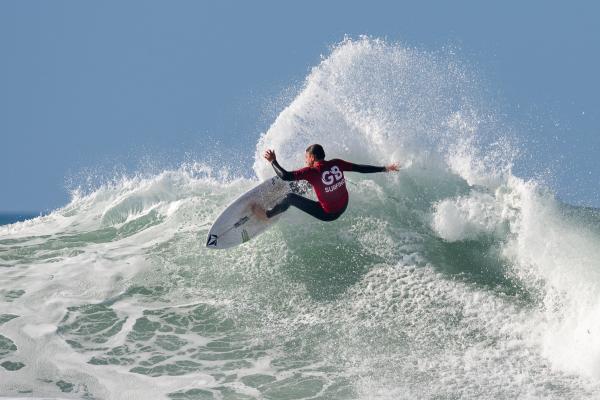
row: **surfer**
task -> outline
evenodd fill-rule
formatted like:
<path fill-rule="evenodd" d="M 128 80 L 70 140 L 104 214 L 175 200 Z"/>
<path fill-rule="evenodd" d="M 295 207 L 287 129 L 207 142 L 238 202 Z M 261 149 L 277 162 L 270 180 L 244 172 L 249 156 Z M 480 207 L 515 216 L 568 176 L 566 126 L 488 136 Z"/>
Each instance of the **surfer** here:
<path fill-rule="evenodd" d="M 333 221 L 340 217 L 347 208 L 349 197 L 344 176 L 344 171 L 367 173 L 399 171 L 399 164 L 390 164 L 386 166 L 376 166 L 355 164 L 339 159 L 325 160 L 325 153 L 323 147 L 318 144 L 313 144 L 306 149 L 305 156 L 306 167 L 295 171 L 287 171 L 277 162 L 274 150 L 265 150 L 264 157 L 273 167 L 277 175 L 285 181 L 306 180 L 311 184 L 316 194 L 318 201 L 314 201 L 294 193 L 289 193 L 271 209 L 266 210 L 256 203 L 251 206 L 252 211 L 260 220 L 266 220 L 287 210 L 290 206 L 294 206 L 320 220 L 325 221 Z"/>

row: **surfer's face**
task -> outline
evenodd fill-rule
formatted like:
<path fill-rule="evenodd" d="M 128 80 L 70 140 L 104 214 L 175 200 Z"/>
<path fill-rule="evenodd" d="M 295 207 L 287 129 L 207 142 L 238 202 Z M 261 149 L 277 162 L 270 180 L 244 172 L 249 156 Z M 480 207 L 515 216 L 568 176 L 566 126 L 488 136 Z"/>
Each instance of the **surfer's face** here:
<path fill-rule="evenodd" d="M 312 167 L 315 161 L 315 157 L 314 155 L 307 152 L 305 154 L 305 160 L 306 164 L 308 167 Z"/>

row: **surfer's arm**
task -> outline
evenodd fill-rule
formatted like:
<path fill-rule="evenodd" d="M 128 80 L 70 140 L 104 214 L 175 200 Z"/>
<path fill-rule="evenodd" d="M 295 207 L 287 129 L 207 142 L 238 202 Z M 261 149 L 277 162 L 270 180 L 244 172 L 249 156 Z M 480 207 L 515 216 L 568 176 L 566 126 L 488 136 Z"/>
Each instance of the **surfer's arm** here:
<path fill-rule="evenodd" d="M 399 168 L 398 164 L 392 164 L 385 166 L 377 166 L 356 164 L 341 160 L 336 159 L 335 162 L 337 162 L 340 167 L 345 171 L 349 171 L 363 173 L 372 173 L 393 171 L 397 171 Z"/>
<path fill-rule="evenodd" d="M 385 172 L 398 171 L 399 169 L 399 165 L 397 164 L 390 164 L 386 166 L 379 166 L 363 165 L 353 164 L 353 168 L 351 171 L 359 172 L 362 173 L 366 173 Z"/>
<path fill-rule="evenodd" d="M 295 178 L 293 173 L 286 170 L 282 167 L 279 164 L 275 158 L 271 163 L 272 166 L 275 171 L 275 172 L 282 180 L 287 181 L 291 181 L 296 180 L 293 178 Z"/>
<path fill-rule="evenodd" d="M 351 164 L 351 169 L 348 171 L 363 173 L 372 173 L 383 172 L 387 171 L 387 167 L 383 166 L 362 165 L 358 164 Z"/>
<path fill-rule="evenodd" d="M 287 171 L 282 167 L 279 164 L 276 159 L 276 156 L 274 150 L 266 150 L 264 154 L 264 158 L 269 162 L 270 162 L 275 172 L 282 180 L 287 181 L 291 181 L 303 179 L 302 174 L 298 175 L 299 171 L 300 172 L 304 170 L 292 171 L 294 172 Z"/>

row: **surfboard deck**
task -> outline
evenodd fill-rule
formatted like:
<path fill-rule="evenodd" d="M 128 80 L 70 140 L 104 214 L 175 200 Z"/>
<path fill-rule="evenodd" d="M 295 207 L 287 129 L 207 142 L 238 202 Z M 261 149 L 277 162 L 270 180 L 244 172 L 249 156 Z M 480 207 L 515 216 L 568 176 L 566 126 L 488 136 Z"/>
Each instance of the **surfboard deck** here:
<path fill-rule="evenodd" d="M 281 199 L 291 192 L 302 194 L 306 192 L 307 188 L 294 182 L 286 182 L 276 176 L 263 182 L 244 193 L 227 206 L 217 218 L 209 230 L 206 243 L 206 247 L 213 249 L 224 249 L 236 246 L 246 242 L 259 235 L 268 229 L 278 220 L 279 216 L 274 217 L 266 221 L 259 220 L 252 212 L 250 207 L 254 202 L 269 210 Z"/>

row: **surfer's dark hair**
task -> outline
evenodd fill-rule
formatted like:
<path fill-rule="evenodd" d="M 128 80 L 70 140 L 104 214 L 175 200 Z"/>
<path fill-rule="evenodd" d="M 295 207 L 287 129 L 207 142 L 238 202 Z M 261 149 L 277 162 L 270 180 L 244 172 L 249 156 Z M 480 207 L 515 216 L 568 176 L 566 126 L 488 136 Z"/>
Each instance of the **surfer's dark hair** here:
<path fill-rule="evenodd" d="M 306 150 L 307 153 L 311 154 L 318 160 L 324 160 L 325 158 L 325 153 L 323 147 L 319 144 L 311 144 Z"/>

